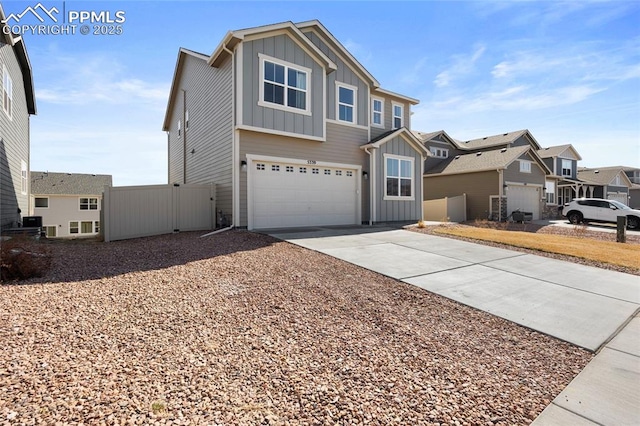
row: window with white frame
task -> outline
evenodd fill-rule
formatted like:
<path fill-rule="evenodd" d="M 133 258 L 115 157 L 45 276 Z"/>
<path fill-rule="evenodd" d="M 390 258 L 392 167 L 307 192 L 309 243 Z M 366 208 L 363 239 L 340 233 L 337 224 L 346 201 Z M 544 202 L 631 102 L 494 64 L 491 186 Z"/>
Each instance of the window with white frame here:
<path fill-rule="evenodd" d="M 69 234 L 96 234 L 100 232 L 100 221 L 69 221 Z"/>
<path fill-rule="evenodd" d="M 430 146 L 430 151 L 433 157 L 440 158 L 448 158 L 449 154 L 449 150 L 445 148 Z"/>
<path fill-rule="evenodd" d="M 182 121 L 180 120 L 178 120 L 177 125 L 177 133 L 178 137 L 181 137 L 182 133 Z"/>
<path fill-rule="evenodd" d="M 98 200 L 97 198 L 93 198 L 87 197 L 89 198 L 80 198 L 80 210 L 98 210 Z"/>
<path fill-rule="evenodd" d="M 356 104 L 357 92 L 357 88 L 340 83 L 337 83 L 336 87 L 337 93 L 337 119 L 344 122 L 353 123 L 357 122 Z"/>
<path fill-rule="evenodd" d="M 34 202 L 35 209 L 36 208 L 48 208 L 49 206 L 49 198 L 47 197 L 35 197 Z"/>
<path fill-rule="evenodd" d="M 386 183 L 385 188 L 385 199 L 400 199 L 413 200 L 414 186 L 413 169 L 414 171 L 414 159 L 409 157 L 404 157 L 389 155 L 385 155 L 385 179 Z"/>
<path fill-rule="evenodd" d="M 46 225 L 48 226 L 44 226 L 46 235 L 46 237 L 51 238 L 56 237 L 57 235 L 57 226 L 53 225 Z"/>
<path fill-rule="evenodd" d="M 520 172 L 525 173 L 531 173 L 531 162 L 526 160 L 520 160 Z"/>
<path fill-rule="evenodd" d="M 371 120 L 371 124 L 376 127 L 384 127 L 384 100 L 377 98 L 372 98 L 371 105 L 371 114 L 372 112 Z"/>
<path fill-rule="evenodd" d="M 572 165 L 572 161 L 567 159 L 562 159 L 562 176 L 565 177 L 570 177 L 573 175 L 572 171 L 573 167 Z"/>
<path fill-rule="evenodd" d="M 274 107 L 288 110 L 296 112 L 309 112 L 310 102 L 308 89 L 310 85 L 310 80 L 311 70 L 306 68 L 262 55 L 259 55 L 261 67 L 260 105 Z"/>
<path fill-rule="evenodd" d="M 21 161 L 21 193 L 23 194 L 27 194 L 28 186 L 28 171 L 27 164 L 25 161 Z"/>
<path fill-rule="evenodd" d="M 78 234 L 79 232 L 79 222 L 77 221 L 72 221 L 70 222 L 69 223 L 69 234 Z"/>
<path fill-rule="evenodd" d="M 553 181 L 546 181 L 545 184 L 546 202 L 549 204 L 554 204 L 556 203 L 555 182 Z"/>
<path fill-rule="evenodd" d="M 3 65 L 2 72 L 2 101 L 3 109 L 7 115 L 11 118 L 12 117 L 13 95 L 13 85 L 12 80 L 8 72 L 7 68 Z"/>
<path fill-rule="evenodd" d="M 404 118 L 404 106 L 401 104 L 394 103 L 392 104 L 393 118 L 393 129 L 397 129 L 403 127 L 404 123 L 403 116 Z"/>
<path fill-rule="evenodd" d="M 613 184 L 613 185 L 617 186 L 621 186 L 622 185 L 621 181 L 621 177 L 619 173 L 614 179 Z"/>
<path fill-rule="evenodd" d="M 185 112 L 185 131 L 189 129 L 189 112 L 187 109 Z"/>

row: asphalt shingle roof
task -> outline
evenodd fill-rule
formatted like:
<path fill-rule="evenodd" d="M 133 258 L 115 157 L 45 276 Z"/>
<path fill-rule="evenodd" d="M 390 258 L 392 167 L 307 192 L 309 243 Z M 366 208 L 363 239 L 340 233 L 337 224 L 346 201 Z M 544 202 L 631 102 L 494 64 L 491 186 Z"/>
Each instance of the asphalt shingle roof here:
<path fill-rule="evenodd" d="M 553 146 L 541 149 L 537 151 L 538 155 L 542 158 L 545 158 L 556 157 L 563 153 L 567 149 L 571 146 L 570 144 L 567 144 L 563 145 Z"/>
<path fill-rule="evenodd" d="M 461 149 L 479 149 L 496 146 L 507 145 L 511 144 L 517 139 L 529 131 L 525 130 L 527 129 L 513 132 L 506 133 L 498 135 L 490 136 L 485 137 L 466 141 L 455 141 L 459 143 Z"/>
<path fill-rule="evenodd" d="M 503 169 L 525 153 L 530 150 L 531 146 L 521 146 L 517 147 L 460 155 L 452 158 L 447 162 L 443 162 L 437 165 L 424 173 L 427 175 L 443 174 L 441 175 L 466 173 L 496 169 Z"/>
<path fill-rule="evenodd" d="M 603 168 L 583 169 L 579 169 L 577 174 L 577 178 L 585 182 L 600 185 L 607 185 L 611 183 L 618 174 L 623 172 L 623 167 L 601 167 Z"/>
<path fill-rule="evenodd" d="M 31 193 L 37 195 L 88 195 L 101 194 L 104 190 L 105 185 L 112 186 L 112 175 L 106 175 L 45 172 L 32 171 L 30 175 L 31 177 Z"/>

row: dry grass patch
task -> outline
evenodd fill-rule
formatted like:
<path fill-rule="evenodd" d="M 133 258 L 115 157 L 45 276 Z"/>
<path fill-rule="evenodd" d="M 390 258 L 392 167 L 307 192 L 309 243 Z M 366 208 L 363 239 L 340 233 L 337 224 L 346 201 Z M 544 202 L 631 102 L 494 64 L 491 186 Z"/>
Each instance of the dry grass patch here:
<path fill-rule="evenodd" d="M 439 227 L 434 231 L 437 233 L 500 243 L 512 246 L 577 257 L 599 262 L 631 268 L 639 268 L 638 259 L 640 259 L 640 245 L 611 242 L 555 235 L 538 234 L 527 232 L 507 231 L 492 229 L 464 227 Z"/>

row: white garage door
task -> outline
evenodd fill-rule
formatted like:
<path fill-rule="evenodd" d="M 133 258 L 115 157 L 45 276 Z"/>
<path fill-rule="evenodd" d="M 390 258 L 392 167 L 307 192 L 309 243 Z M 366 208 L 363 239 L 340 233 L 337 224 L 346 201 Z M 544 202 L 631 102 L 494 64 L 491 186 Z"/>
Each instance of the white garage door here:
<path fill-rule="evenodd" d="M 622 203 L 626 205 L 628 205 L 628 199 L 626 194 L 624 193 L 608 193 L 607 199 L 614 200 Z"/>
<path fill-rule="evenodd" d="M 523 212 L 533 212 L 533 220 L 540 220 L 540 206 L 541 188 L 533 186 L 508 185 L 507 192 L 507 212 L 509 215 L 514 211 L 518 209 Z"/>
<path fill-rule="evenodd" d="M 249 203 L 250 227 L 256 229 L 332 225 L 343 225 L 358 224 L 360 220 L 358 206 L 360 199 L 358 192 L 358 170 L 355 166 L 335 167 L 289 163 L 254 159 L 250 165 L 250 186 Z"/>

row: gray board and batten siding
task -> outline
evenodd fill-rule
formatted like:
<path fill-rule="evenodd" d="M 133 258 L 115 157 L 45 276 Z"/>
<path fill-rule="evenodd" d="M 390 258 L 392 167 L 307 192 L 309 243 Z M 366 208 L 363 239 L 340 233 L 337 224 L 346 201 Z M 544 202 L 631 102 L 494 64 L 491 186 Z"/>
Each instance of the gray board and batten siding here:
<path fill-rule="evenodd" d="M 233 85 L 232 60 L 227 60 L 218 68 L 210 67 L 205 59 L 186 53 L 182 53 L 183 61 L 178 90 L 176 91 L 169 129 L 169 183 L 185 183 L 184 174 L 184 166 L 186 162 L 186 184 L 215 184 L 216 191 L 217 209 L 222 211 L 232 221 L 232 186 L 233 112 Z M 178 120 L 182 121 L 180 137 L 177 127 Z M 184 120 L 184 116 L 188 110 L 188 128 Z M 186 137 L 186 158 L 183 154 Z"/>
<path fill-rule="evenodd" d="M 535 184 L 544 187 L 546 180 L 546 173 L 540 166 L 537 161 L 533 159 L 531 155 L 527 152 L 511 163 L 504 171 L 503 179 L 505 183 L 509 182 L 516 183 L 522 183 Z M 531 173 L 520 172 L 520 163 L 518 160 L 522 160 L 531 162 Z"/>
<path fill-rule="evenodd" d="M 400 136 L 396 136 L 391 140 L 383 144 L 377 149 L 372 150 L 376 158 L 377 166 L 375 179 L 377 195 L 375 199 L 376 205 L 374 207 L 377 213 L 376 222 L 383 222 L 406 221 L 418 220 L 422 219 L 422 190 L 423 180 L 422 178 L 423 158 L 418 151 Z M 384 197 L 386 187 L 384 154 L 389 154 L 393 155 L 414 158 L 414 164 L 413 177 L 414 183 L 413 200 L 385 200 Z"/>
<path fill-rule="evenodd" d="M 287 35 L 283 34 L 250 41 L 242 42 L 242 64 L 243 68 L 242 83 L 242 121 L 241 125 L 267 129 L 282 132 L 293 133 L 316 138 L 324 138 L 324 113 L 323 92 L 326 75 L 322 66 Z M 297 65 L 311 70 L 310 83 L 308 90 L 307 102 L 311 102 L 309 115 L 260 106 L 260 87 L 262 80 L 260 62 L 260 54 L 287 62 L 293 65 Z"/>

